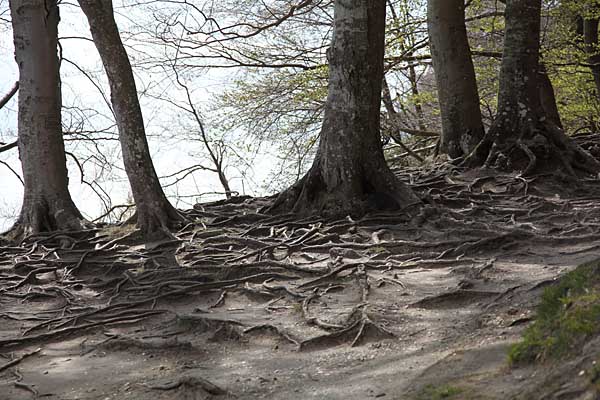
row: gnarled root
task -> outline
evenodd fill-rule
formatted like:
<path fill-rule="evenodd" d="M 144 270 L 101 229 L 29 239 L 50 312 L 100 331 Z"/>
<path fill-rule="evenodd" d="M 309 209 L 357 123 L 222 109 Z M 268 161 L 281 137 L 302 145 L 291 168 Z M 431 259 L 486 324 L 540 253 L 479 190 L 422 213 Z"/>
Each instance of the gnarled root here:
<path fill-rule="evenodd" d="M 573 141 L 558 127 L 549 121 L 542 121 L 536 124 L 532 122 L 520 125 L 518 134 L 508 136 L 503 127 L 511 125 L 500 120 L 495 123 L 482 141 L 468 157 L 462 162 L 462 166 L 494 168 L 499 170 L 520 171 L 522 176 L 530 175 L 534 172 L 561 172 L 574 177 L 584 174 L 591 173 L 596 174 L 600 172 L 600 162 Z"/>

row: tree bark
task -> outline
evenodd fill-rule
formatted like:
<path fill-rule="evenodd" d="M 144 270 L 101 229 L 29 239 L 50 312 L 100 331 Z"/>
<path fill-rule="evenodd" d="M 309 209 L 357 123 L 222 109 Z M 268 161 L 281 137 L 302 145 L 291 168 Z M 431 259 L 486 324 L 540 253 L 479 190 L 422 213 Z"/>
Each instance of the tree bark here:
<path fill-rule="evenodd" d="M 145 131 L 143 118 L 138 98 L 136 85 L 129 59 L 120 37 L 114 17 L 112 0 L 79 0 L 80 5 L 88 20 L 93 40 L 98 50 L 108 77 L 111 94 L 111 100 L 115 114 L 126 173 L 127 173 L 136 207 L 137 225 L 145 237 L 163 233 L 182 221 L 182 217 L 167 199 L 162 189 L 151 158 Z"/>
<path fill-rule="evenodd" d="M 588 19 L 584 19 L 583 24 L 583 33 L 585 50 L 588 55 L 588 61 L 594 80 L 596 91 L 596 96 L 600 101 L 600 59 L 599 36 L 598 32 L 599 24 L 599 18 L 590 18 Z"/>
<path fill-rule="evenodd" d="M 10 4 L 16 60 L 19 70 L 18 121 L 18 147 L 22 165 L 24 186 L 24 197 L 20 215 L 9 235 L 15 238 L 19 238 L 25 235 L 54 230 L 79 230 L 86 224 L 81 214 L 72 201 L 68 188 L 68 177 L 61 121 L 61 94 L 59 64 L 57 53 L 59 13 L 57 1 L 42 1 L 10 0 Z"/>
<path fill-rule="evenodd" d="M 297 184 L 280 194 L 270 210 L 275 212 L 290 211 L 300 214 L 320 213 L 327 216 L 359 215 L 371 209 L 395 209 L 420 203 L 412 191 L 396 178 L 385 162 L 380 137 L 380 114 L 383 68 L 385 24 L 385 0 L 336 0 L 335 5 L 335 22 L 333 42 L 329 50 L 330 72 L 328 95 L 317 155 L 310 170 Z"/>
<path fill-rule="evenodd" d="M 562 129 L 563 127 L 556 101 L 556 98 L 554 88 L 546 70 L 545 64 L 540 63 L 539 82 L 540 99 L 543 111 L 548 119 Z"/>
<path fill-rule="evenodd" d="M 540 94 L 540 36 L 541 0 L 507 0 L 505 15 L 505 41 L 500 76 L 500 88 L 498 98 L 498 115 L 484 139 L 467 158 L 464 165 L 494 167 L 505 170 L 517 170 L 526 175 L 536 170 L 565 172 L 576 177 L 576 170 L 588 173 L 599 173 L 600 163 L 588 153 L 575 144 L 545 113 Z"/>
<path fill-rule="evenodd" d="M 483 138 L 484 130 L 480 108 L 480 104 L 474 68 L 470 50 L 465 22 L 465 5 L 463 0 L 429 0 L 427 9 L 429 34 L 433 65 L 435 73 L 442 119 L 442 134 L 440 144 L 440 151 L 452 158 L 458 158 L 469 154 Z"/>

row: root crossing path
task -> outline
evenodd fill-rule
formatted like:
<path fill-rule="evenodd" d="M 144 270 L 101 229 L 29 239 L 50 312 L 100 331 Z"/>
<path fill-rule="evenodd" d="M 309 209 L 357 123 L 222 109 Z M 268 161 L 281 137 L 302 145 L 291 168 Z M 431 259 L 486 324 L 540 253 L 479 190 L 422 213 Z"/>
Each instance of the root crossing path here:
<path fill-rule="evenodd" d="M 140 244 L 126 228 L 110 226 L 87 231 L 31 236 L 18 246 L 0 247 L 0 398 L 13 399 L 246 399 L 417 399 L 442 376 L 465 384 L 476 398 L 505 399 L 518 394 L 527 383 L 522 371 L 506 367 L 506 347 L 516 340 L 530 319 L 542 288 L 564 272 L 596 257 L 600 248 L 600 180 L 589 180 L 576 184 L 545 176 L 500 175 L 484 171 L 462 173 L 441 168 L 426 172 L 404 171 L 398 175 L 429 203 L 418 216 L 401 213 L 370 214 L 361 219 L 325 220 L 315 217 L 298 220 L 291 215 L 271 216 L 259 214 L 271 199 L 240 198 L 198 206 L 184 213 L 192 222 L 168 241 Z"/>

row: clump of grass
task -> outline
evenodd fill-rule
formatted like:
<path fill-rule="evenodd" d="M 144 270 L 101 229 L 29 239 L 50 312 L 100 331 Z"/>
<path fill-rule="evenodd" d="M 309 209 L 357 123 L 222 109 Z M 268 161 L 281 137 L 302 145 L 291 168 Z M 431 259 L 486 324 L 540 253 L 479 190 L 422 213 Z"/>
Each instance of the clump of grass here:
<path fill-rule="evenodd" d="M 417 397 L 417 400 L 440 400 L 458 398 L 457 396 L 463 393 L 465 391 L 461 388 L 449 385 L 437 386 L 429 385 L 424 388 L 422 393 Z"/>
<path fill-rule="evenodd" d="M 513 365 L 551 358 L 558 358 L 577 348 L 585 339 L 591 335 L 600 333 L 600 259 L 580 266 L 560 279 L 558 283 L 545 290 L 533 324 L 527 328 L 521 341 L 510 348 L 509 355 L 509 363 Z"/>

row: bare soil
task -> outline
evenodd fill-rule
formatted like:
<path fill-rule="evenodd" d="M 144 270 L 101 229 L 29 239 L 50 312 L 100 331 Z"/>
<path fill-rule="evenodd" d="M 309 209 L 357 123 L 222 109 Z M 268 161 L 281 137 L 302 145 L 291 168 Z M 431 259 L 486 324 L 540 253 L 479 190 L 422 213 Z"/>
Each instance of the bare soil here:
<path fill-rule="evenodd" d="M 600 246 L 600 181 L 591 179 L 577 183 L 552 176 L 499 175 L 492 171 L 461 173 L 441 166 L 426 173 L 415 170 L 398 174 L 429 203 L 418 215 L 401 212 L 371 214 L 359 219 L 324 220 L 316 216 L 297 221 L 293 215 L 269 216 L 258 212 L 273 199 L 238 198 L 231 201 L 200 205 L 185 213 L 192 221 L 170 241 L 142 244 L 124 228 L 106 227 L 75 233 L 57 233 L 30 237 L 17 246 L 0 247 L 0 399 L 42 398 L 51 400 L 84 399 L 433 399 L 434 388 L 446 385 L 461 389 L 460 399 L 558 398 L 563 399 L 595 399 L 584 379 L 561 383 L 560 376 L 583 376 L 597 346 L 593 344 L 569 363 L 510 369 L 505 353 L 531 319 L 541 291 L 563 273 L 597 257 Z"/>

